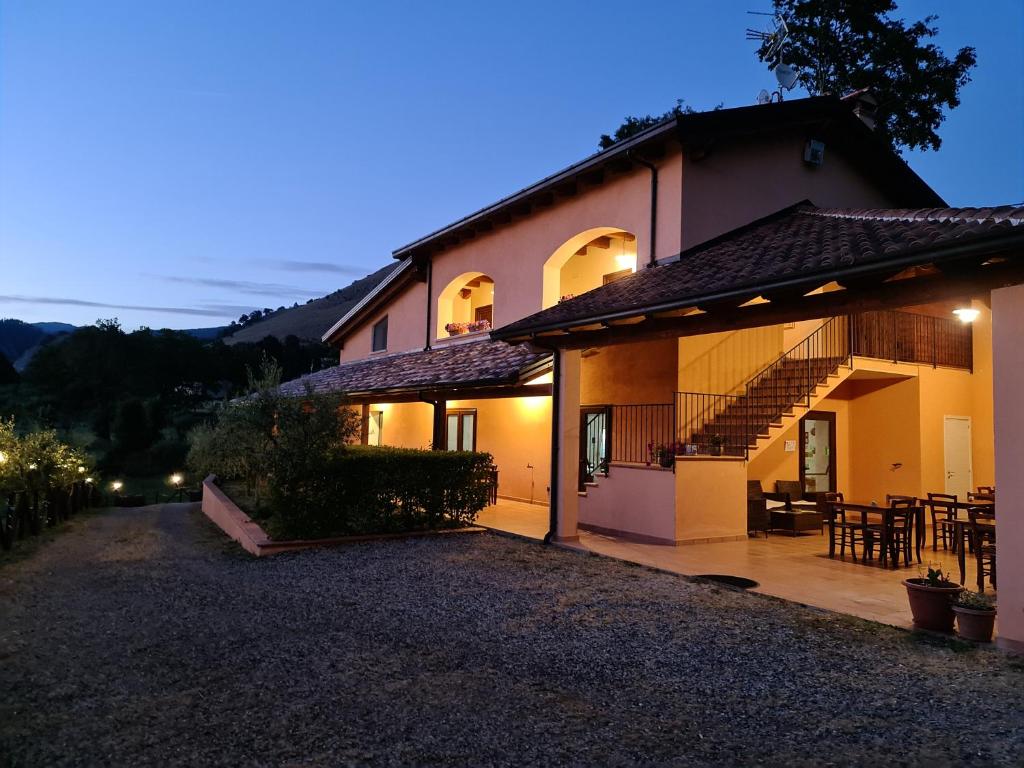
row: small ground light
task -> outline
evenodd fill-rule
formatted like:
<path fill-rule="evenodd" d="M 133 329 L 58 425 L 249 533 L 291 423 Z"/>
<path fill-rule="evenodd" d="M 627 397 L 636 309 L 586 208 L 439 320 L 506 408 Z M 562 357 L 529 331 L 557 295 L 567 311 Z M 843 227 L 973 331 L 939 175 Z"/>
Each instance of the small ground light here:
<path fill-rule="evenodd" d="M 85 478 L 85 483 L 90 484 L 94 483 L 93 478 L 89 477 L 88 477 Z"/>
<path fill-rule="evenodd" d="M 6 462 L 7 461 L 7 457 L 5 453 L 1 451 L 0 452 L 0 464 L 2 464 Z"/>
<path fill-rule="evenodd" d="M 113 491 L 118 492 L 123 488 L 123 481 L 114 481 L 110 484 Z"/>
<path fill-rule="evenodd" d="M 79 466 L 78 468 L 78 472 L 81 474 L 83 474 L 86 472 L 86 468 L 83 466 Z"/>
<path fill-rule="evenodd" d="M 173 473 L 170 478 L 170 483 L 175 487 L 178 502 L 181 502 L 182 496 L 182 488 L 183 476 L 179 473 Z"/>

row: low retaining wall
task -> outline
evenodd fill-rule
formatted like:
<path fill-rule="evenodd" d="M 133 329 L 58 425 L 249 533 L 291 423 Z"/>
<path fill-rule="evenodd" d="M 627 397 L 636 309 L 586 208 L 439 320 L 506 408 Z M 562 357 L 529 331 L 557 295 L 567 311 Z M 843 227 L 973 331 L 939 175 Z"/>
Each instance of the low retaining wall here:
<path fill-rule="evenodd" d="M 210 475 L 203 481 L 202 510 L 206 516 L 248 552 L 258 557 L 277 553 L 377 540 L 459 533 L 483 533 L 486 529 L 478 527 L 386 534 L 374 534 L 310 540 L 272 541 L 264 530 L 233 502 L 216 483 L 216 476 Z"/>

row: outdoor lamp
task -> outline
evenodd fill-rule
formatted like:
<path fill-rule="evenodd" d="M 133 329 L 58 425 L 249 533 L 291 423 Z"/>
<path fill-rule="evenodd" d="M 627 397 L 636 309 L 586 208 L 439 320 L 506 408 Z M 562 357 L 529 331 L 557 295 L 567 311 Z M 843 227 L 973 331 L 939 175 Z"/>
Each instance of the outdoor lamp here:
<path fill-rule="evenodd" d="M 93 482 L 93 478 L 89 477 L 88 476 L 85 480 L 85 483 L 88 484 L 92 484 Z"/>
<path fill-rule="evenodd" d="M 83 474 L 85 473 L 86 469 L 84 466 L 79 466 L 78 469 L 78 473 Z"/>
<path fill-rule="evenodd" d="M 0 452 L 0 464 L 6 463 L 7 459 L 7 457 L 5 453 L 1 451 Z"/>
<path fill-rule="evenodd" d="M 28 467 L 29 470 L 35 470 L 38 468 L 36 463 L 30 463 Z"/>
<path fill-rule="evenodd" d="M 170 481 L 173 485 L 177 486 L 181 484 L 183 480 L 182 475 L 177 472 L 170 477 Z"/>
<path fill-rule="evenodd" d="M 118 492 L 122 489 L 123 485 L 123 481 L 116 480 L 111 483 L 111 487 L 114 492 Z"/>
<path fill-rule="evenodd" d="M 977 319 L 980 313 L 978 309 L 967 307 L 961 307 L 953 310 L 953 314 L 957 316 L 963 323 L 970 323 Z"/>

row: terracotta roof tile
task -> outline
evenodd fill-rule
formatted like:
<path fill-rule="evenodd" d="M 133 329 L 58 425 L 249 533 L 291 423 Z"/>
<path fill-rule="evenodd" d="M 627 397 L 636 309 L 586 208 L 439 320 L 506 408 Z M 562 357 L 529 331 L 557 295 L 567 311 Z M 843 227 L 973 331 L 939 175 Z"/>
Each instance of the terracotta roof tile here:
<path fill-rule="evenodd" d="M 282 384 L 281 391 L 287 395 L 302 395 L 309 384 L 315 392 L 343 392 L 352 393 L 443 388 L 453 386 L 490 386 L 517 383 L 523 371 L 543 362 L 549 355 L 530 351 L 526 346 L 483 339 L 475 341 L 449 344 L 429 350 L 389 354 L 350 362 L 316 372 Z"/>
<path fill-rule="evenodd" d="M 985 208 L 874 209 L 819 209 L 808 203 L 787 209 L 683 252 L 675 261 L 644 269 L 626 278 L 595 289 L 494 331 L 494 338 L 507 338 L 536 330 L 569 327 L 604 318 L 711 300 L 718 295 L 748 292 L 753 294 L 774 284 L 795 279 L 829 281 L 830 275 L 852 267 L 867 268 L 921 252 L 921 264 L 929 261 L 929 249 L 989 238 L 1024 227 L 1024 206 Z"/>

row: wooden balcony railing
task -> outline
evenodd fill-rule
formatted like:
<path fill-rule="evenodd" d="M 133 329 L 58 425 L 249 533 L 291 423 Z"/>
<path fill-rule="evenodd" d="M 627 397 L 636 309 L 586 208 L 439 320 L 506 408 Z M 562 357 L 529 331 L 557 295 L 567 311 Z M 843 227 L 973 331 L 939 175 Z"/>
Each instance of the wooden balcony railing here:
<path fill-rule="evenodd" d="M 972 325 L 950 318 L 942 318 L 897 311 L 873 311 L 850 316 L 850 335 L 853 355 L 899 362 L 958 368 L 973 370 Z"/>

